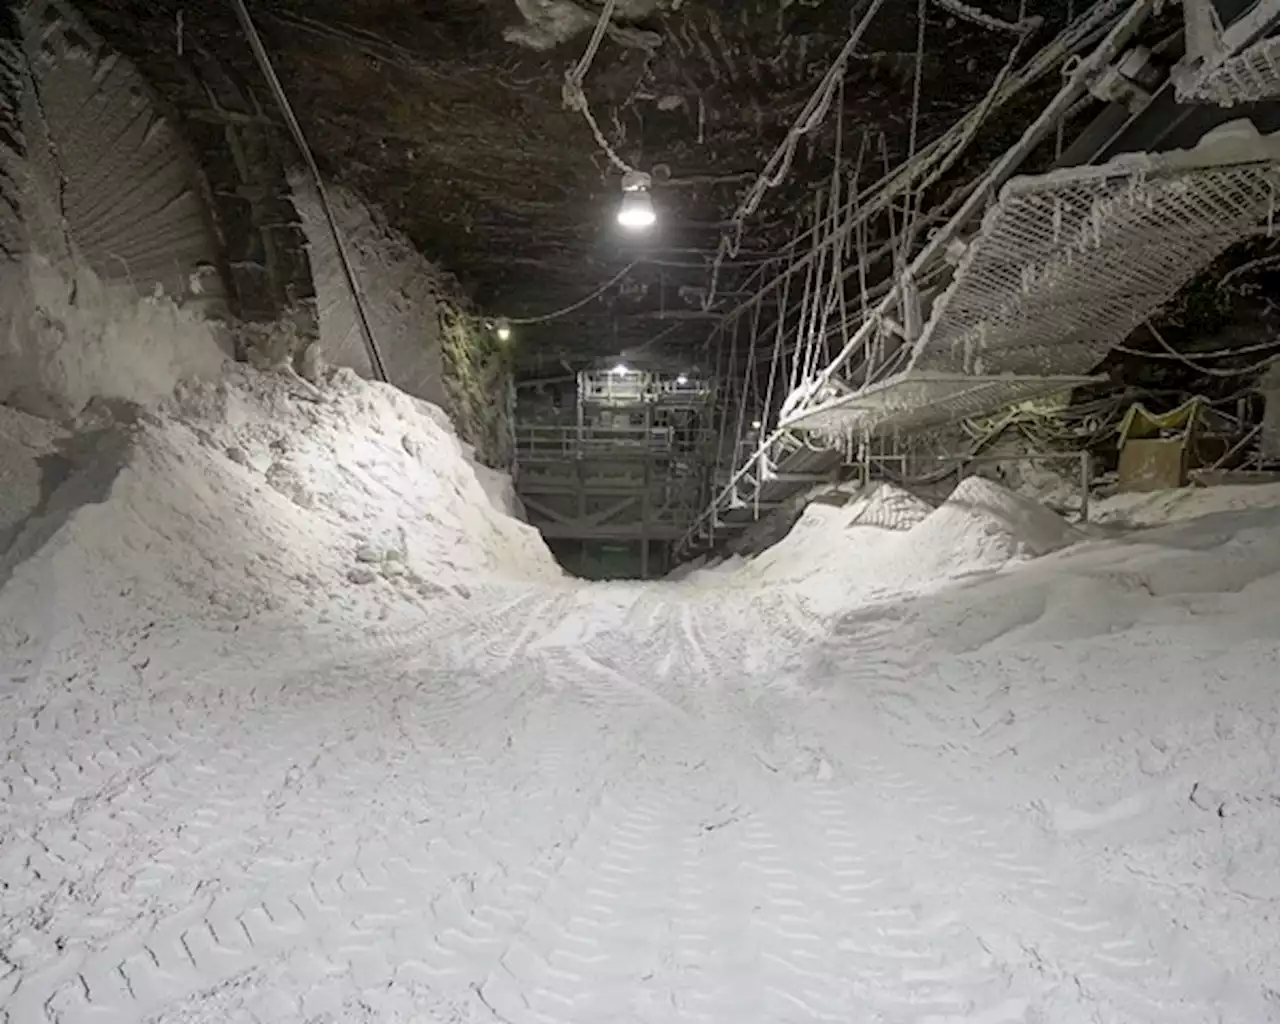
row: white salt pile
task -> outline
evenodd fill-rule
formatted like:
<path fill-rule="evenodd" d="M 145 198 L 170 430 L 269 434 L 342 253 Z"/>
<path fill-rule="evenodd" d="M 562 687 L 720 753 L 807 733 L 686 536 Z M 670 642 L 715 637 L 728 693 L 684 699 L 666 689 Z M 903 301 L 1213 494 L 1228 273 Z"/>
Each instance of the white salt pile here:
<path fill-rule="evenodd" d="M 982 478 L 969 478 L 936 510 L 892 484 L 876 484 L 843 505 L 816 501 L 807 508 L 789 535 L 773 547 L 741 564 L 695 574 L 696 581 L 709 585 L 745 580 L 802 586 L 829 612 L 859 601 L 931 589 L 958 577 L 997 570 L 1011 563 L 1038 557 L 1084 539 L 1084 535 L 1045 507 Z"/>
<path fill-rule="evenodd" d="M 71 459 L 58 464 L 61 480 L 44 477 L 34 459 L 49 447 L 52 428 L 37 429 L 19 414 L 7 413 L 0 445 L 10 495 L 4 519 L 13 525 L 9 551 L 0 553 L 0 582 L 12 575 L 0 598 L 5 645 L 12 652 L 30 638 L 60 627 L 83 635 L 121 629 L 126 621 L 240 622 L 265 615 L 289 622 L 421 620 L 422 610 L 445 600 L 466 600 L 471 589 L 491 581 L 558 580 L 563 576 L 536 531 L 499 510 L 505 495 L 492 473 L 482 482 L 444 415 L 433 406 L 339 369 L 323 387 L 234 365 L 219 383 L 187 383 L 171 403 L 150 412 L 107 418 L 79 435 Z M 14 423 L 21 427 L 22 459 L 15 456 Z"/>

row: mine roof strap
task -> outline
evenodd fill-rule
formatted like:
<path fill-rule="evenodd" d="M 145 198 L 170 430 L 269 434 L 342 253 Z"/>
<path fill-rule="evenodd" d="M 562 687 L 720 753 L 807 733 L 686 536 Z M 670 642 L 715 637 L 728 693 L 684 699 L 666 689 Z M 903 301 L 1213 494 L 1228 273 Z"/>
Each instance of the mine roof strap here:
<path fill-rule="evenodd" d="M 367 304 L 348 254 L 321 175 L 312 152 L 245 3 L 245 0 L 231 0 L 254 55 L 293 136 L 315 185 L 355 307 L 373 371 L 379 381 L 389 382 L 385 363 L 379 350 L 368 313 Z"/>

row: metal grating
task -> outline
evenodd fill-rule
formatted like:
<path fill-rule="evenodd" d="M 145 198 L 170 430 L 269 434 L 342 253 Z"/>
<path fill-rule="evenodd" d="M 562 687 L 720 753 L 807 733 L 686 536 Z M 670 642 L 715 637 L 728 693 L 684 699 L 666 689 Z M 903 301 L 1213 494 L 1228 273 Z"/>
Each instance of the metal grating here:
<path fill-rule="evenodd" d="M 1043 397 L 1094 382 L 1097 378 L 1081 376 L 977 376 L 968 374 L 909 370 L 852 394 L 800 412 L 790 418 L 784 426 L 834 436 L 852 432 L 856 435 L 881 433 L 887 430 L 912 431 L 933 428 L 964 419 L 985 415 L 1015 404 Z"/>
<path fill-rule="evenodd" d="M 1262 40 L 1240 53 L 1206 69 L 1185 88 L 1180 84 L 1178 90 L 1178 99 L 1208 102 L 1224 107 L 1262 101 L 1280 96 L 1280 36 Z"/>
<path fill-rule="evenodd" d="M 1190 151 L 1172 154 L 1128 156 L 1101 167 L 1066 170 L 1009 182 L 962 259 L 952 285 L 940 297 L 912 356 L 914 369 L 974 373 L 1059 374 L 1085 371 L 1228 247 L 1255 232 L 1272 209 L 1280 182 L 1280 148 L 1274 140 L 1226 132 Z"/>

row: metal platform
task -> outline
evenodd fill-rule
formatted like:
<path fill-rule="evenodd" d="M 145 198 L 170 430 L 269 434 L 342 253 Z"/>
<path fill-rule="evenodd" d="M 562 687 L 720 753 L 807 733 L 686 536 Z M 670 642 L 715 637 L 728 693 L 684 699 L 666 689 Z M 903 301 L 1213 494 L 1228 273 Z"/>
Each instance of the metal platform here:
<path fill-rule="evenodd" d="M 620 366 L 608 372 L 586 372 L 523 389 L 514 436 L 516 488 L 532 524 L 550 541 L 570 569 L 591 576 L 606 560 L 615 574 L 624 563 L 641 578 L 670 567 L 670 546 L 687 532 L 705 500 L 717 435 L 711 427 L 712 388 L 693 375 L 638 372 Z"/>
<path fill-rule="evenodd" d="M 862 390 L 795 413 L 783 425 L 792 429 L 801 429 L 829 436 L 842 436 L 851 431 L 856 435 L 872 435 L 891 430 L 906 432 L 928 429 L 978 416 L 1094 382 L 1096 378 L 1085 376 L 979 376 L 968 374 L 912 370 L 893 376 Z"/>

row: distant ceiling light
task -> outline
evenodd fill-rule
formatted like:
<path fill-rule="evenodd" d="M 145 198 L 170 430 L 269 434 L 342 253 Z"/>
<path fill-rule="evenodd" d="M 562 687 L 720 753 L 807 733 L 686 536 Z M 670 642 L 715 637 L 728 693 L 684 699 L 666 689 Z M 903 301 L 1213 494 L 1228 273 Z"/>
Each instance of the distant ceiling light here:
<path fill-rule="evenodd" d="M 496 334 L 499 340 L 504 342 L 510 340 L 512 333 L 512 329 L 510 323 L 504 319 L 498 321 L 495 327 Z"/>
<path fill-rule="evenodd" d="M 615 375 L 622 376 L 627 374 L 630 372 L 627 366 L 623 363 L 619 363 L 613 367 L 611 372 Z"/>
<path fill-rule="evenodd" d="M 617 215 L 618 224 L 630 230 L 643 230 L 652 226 L 656 221 L 656 214 L 649 191 L 651 184 L 650 176 L 642 172 L 631 171 L 624 176 L 622 184 L 623 199 Z"/>
<path fill-rule="evenodd" d="M 676 382 L 678 386 L 685 386 L 688 384 L 689 380 L 687 376 L 682 374 L 677 377 Z"/>

